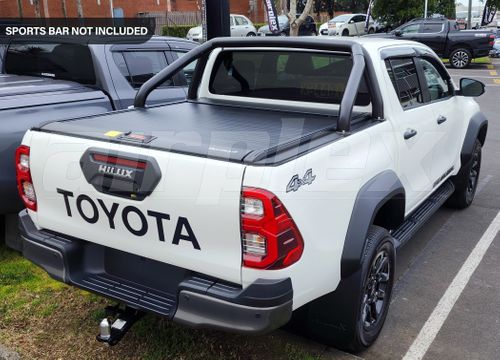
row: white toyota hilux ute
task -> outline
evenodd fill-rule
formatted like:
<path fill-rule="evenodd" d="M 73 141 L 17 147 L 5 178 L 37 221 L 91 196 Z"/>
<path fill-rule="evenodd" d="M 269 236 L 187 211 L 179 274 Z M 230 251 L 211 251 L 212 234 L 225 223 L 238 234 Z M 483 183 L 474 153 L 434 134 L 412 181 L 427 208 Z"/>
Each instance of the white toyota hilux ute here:
<path fill-rule="evenodd" d="M 282 38 L 220 39 L 210 41 L 186 54 L 143 85 L 135 101 L 135 108 L 106 114 L 41 124 L 27 132 L 16 154 L 18 189 L 27 209 L 20 213 L 20 238 L 15 247 L 58 280 L 121 302 L 111 313 L 117 320 L 103 319 L 98 339 L 114 345 L 143 312 L 151 312 L 193 327 L 207 327 L 243 333 L 262 333 L 289 324 L 308 336 L 350 351 L 362 351 L 376 340 L 387 314 L 395 273 L 396 249 L 408 241 L 442 204 L 466 209 L 474 199 L 488 123 L 473 98 L 485 92 L 483 83 L 463 78 L 457 87 L 439 59 L 428 47 L 414 42 L 380 39 Z M 195 60 L 196 66 L 186 101 L 155 107 L 144 107 L 148 94 Z"/>

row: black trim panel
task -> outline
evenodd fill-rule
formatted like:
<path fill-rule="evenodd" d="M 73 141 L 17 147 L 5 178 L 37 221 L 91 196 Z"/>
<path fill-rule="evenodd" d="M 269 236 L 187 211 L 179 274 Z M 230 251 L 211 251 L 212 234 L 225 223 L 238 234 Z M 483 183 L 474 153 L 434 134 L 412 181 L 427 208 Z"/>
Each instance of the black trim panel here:
<path fill-rule="evenodd" d="M 365 244 L 369 228 L 372 224 L 379 209 L 389 200 L 394 197 L 405 197 L 405 191 L 401 182 L 394 171 L 388 170 L 379 174 L 367 182 L 360 190 L 355 201 L 346 236 L 341 261 L 341 275 L 343 279 L 360 269 L 364 252 Z"/>
<path fill-rule="evenodd" d="M 461 151 L 461 164 L 467 164 L 471 159 L 475 142 L 478 137 L 484 146 L 485 139 L 488 125 L 488 121 L 484 114 L 478 111 L 470 120 Z"/>

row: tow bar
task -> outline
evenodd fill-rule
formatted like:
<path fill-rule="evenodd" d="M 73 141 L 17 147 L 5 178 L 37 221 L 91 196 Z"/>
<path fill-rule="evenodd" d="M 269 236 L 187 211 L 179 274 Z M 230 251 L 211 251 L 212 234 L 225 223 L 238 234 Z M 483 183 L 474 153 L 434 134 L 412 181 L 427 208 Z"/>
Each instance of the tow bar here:
<path fill-rule="evenodd" d="M 100 342 L 104 342 L 111 346 L 116 345 L 130 329 L 136 321 L 140 320 L 144 315 L 144 313 L 128 306 L 121 308 L 119 304 L 112 306 L 107 306 L 105 309 L 106 317 L 99 323 L 99 333 L 96 338 Z"/>

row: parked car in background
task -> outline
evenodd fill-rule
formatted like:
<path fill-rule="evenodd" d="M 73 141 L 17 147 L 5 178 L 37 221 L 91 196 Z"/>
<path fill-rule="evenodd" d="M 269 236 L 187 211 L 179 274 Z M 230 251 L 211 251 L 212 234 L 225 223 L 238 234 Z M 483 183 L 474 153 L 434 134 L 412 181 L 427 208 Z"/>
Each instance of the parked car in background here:
<path fill-rule="evenodd" d="M 500 39 L 497 38 L 497 39 L 494 44 L 493 48 L 490 52 L 490 57 L 500 57 Z"/>
<path fill-rule="evenodd" d="M 290 25 L 288 17 L 285 15 L 278 16 L 278 21 L 280 29 L 280 32 L 275 34 L 271 32 L 268 25 L 263 26 L 258 29 L 258 36 L 290 36 Z M 299 29 L 299 36 L 314 36 L 318 35 L 316 24 L 314 20 L 311 16 L 307 16 L 305 20 L 301 25 Z"/>
<path fill-rule="evenodd" d="M 376 33 L 377 29 L 375 21 L 370 17 L 369 25 L 367 33 L 365 30 L 366 14 L 344 14 L 333 18 L 326 23 L 320 26 L 320 35 L 328 35 L 332 36 L 336 35 L 343 36 L 356 36 Z"/>
<path fill-rule="evenodd" d="M 493 46 L 495 35 L 489 30 L 460 30 L 456 21 L 452 21 L 445 18 L 429 18 L 425 19 L 419 18 L 407 22 L 388 34 L 376 34 L 370 36 L 379 37 L 387 37 L 397 39 L 418 41 L 427 45 L 442 58 L 450 59 L 450 65 L 455 68 L 464 68 L 468 67 L 472 59 L 482 57 L 488 56 Z"/>
<path fill-rule="evenodd" d="M 257 31 L 254 25 L 250 19 L 243 15 L 235 14 L 230 14 L 230 31 L 232 37 L 237 37 L 256 36 Z M 203 27 L 200 25 L 190 29 L 186 35 L 186 39 L 198 42 L 203 42 Z"/>
<path fill-rule="evenodd" d="M 142 44 L 97 44 L 85 45 L 53 40 L 40 42 L 13 42 L 0 48 L 1 59 L 0 84 L 0 217 L 7 216 L 9 228 L 8 239 L 15 235 L 16 226 L 10 220 L 22 207 L 16 188 L 14 158 L 15 150 L 27 130 L 44 122 L 97 114 L 126 108 L 132 105 L 138 88 L 145 82 L 169 64 L 197 45 L 192 42 L 177 38 L 155 37 Z M 191 73 L 187 70 L 177 77 L 157 89 L 152 95 L 150 105 L 182 100 L 186 98 L 186 89 Z"/>
<path fill-rule="evenodd" d="M 456 20 L 459 25 L 460 30 L 461 29 L 467 29 L 467 25 L 468 13 L 467 11 L 456 12 Z M 478 11 L 472 11 L 471 26 L 472 29 L 477 29 L 481 27 L 481 13 Z"/>

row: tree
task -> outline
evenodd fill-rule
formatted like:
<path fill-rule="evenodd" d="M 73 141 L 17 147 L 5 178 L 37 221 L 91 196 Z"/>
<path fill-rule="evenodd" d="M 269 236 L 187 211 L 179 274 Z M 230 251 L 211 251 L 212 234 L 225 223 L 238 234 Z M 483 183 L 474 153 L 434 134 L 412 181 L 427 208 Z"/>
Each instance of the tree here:
<path fill-rule="evenodd" d="M 17 0 L 18 7 L 19 17 L 19 18 L 23 18 L 23 13 L 22 0 Z"/>
<path fill-rule="evenodd" d="M 34 9 L 36 18 L 40 18 L 41 17 L 40 4 L 40 0 L 33 0 Z"/>
<path fill-rule="evenodd" d="M 301 14 L 297 18 L 297 0 L 290 0 L 290 4 L 289 9 L 287 16 L 289 20 L 290 24 L 290 36 L 298 36 L 299 30 L 300 27 L 307 17 L 311 12 L 313 5 L 313 0 L 307 0 L 304 6 Z"/>
<path fill-rule="evenodd" d="M 77 12 L 78 18 L 83 18 L 84 16 L 82 2 L 82 0 L 76 0 L 77 6 Z"/>
<path fill-rule="evenodd" d="M 63 18 L 67 18 L 67 9 L 66 0 L 61 0 L 61 6 L 62 10 Z"/>
<path fill-rule="evenodd" d="M 330 18 L 332 18 L 334 14 L 334 0 L 316 0 L 314 6 L 314 10 L 318 17 L 320 12 L 327 12 Z"/>
<path fill-rule="evenodd" d="M 453 0 L 438 0 L 436 4 L 435 11 L 433 11 L 437 14 L 440 14 L 445 16 L 450 19 L 455 19 L 456 17 L 456 12 L 455 1 Z"/>

